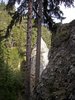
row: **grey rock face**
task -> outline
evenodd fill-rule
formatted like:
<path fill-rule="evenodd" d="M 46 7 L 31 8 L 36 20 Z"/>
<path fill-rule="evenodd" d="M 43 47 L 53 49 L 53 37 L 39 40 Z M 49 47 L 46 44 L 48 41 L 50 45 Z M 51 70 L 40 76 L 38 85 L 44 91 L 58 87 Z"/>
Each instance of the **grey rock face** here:
<path fill-rule="evenodd" d="M 48 49 L 46 44 L 44 40 L 41 38 L 41 55 L 40 68 L 40 75 L 41 75 L 43 71 L 46 67 L 48 63 L 48 55 L 49 49 Z M 33 50 L 32 49 L 32 53 L 31 58 L 32 56 L 31 61 L 31 93 L 33 93 L 33 90 L 35 86 L 35 71 L 36 57 L 36 44 Z"/>
<path fill-rule="evenodd" d="M 41 80 L 37 87 L 34 91 L 34 100 L 75 100 L 75 21 L 72 21 L 71 23 L 63 25 L 60 27 L 55 35 L 53 35 L 52 40 L 52 45 L 51 49 L 49 53 L 49 62 L 47 67 L 43 72 L 41 76 Z"/>

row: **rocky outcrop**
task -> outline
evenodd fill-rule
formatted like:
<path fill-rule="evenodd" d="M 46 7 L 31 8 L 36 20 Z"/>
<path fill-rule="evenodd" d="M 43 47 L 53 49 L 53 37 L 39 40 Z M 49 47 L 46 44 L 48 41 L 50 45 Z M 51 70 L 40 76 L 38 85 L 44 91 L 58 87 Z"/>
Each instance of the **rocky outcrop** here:
<path fill-rule="evenodd" d="M 44 40 L 43 39 L 42 37 L 41 40 L 41 55 L 40 68 L 40 76 L 41 74 L 46 67 L 48 63 L 48 55 L 49 49 L 48 49 L 46 44 Z M 35 86 L 35 71 L 36 57 L 36 44 L 33 50 L 32 49 L 31 62 L 31 93 L 33 93 L 33 90 Z"/>
<path fill-rule="evenodd" d="M 34 99 L 37 100 L 75 100 L 75 21 L 70 22 L 72 23 L 62 25 L 62 27 L 61 25 L 57 31 L 57 33 L 52 36 L 52 44 L 51 49 L 49 53 L 49 62 L 47 67 L 43 72 L 41 76 L 41 78 L 40 82 L 37 87 L 34 91 Z"/>

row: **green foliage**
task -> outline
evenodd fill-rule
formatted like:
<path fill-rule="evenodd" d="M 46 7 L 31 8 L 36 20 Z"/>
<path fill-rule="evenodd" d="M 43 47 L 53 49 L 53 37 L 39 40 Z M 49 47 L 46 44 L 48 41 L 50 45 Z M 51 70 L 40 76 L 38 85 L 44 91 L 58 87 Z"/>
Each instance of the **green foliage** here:
<path fill-rule="evenodd" d="M 0 10 L 4 10 L 5 8 L 5 4 L 3 0 L 1 0 L 0 3 Z"/>
<path fill-rule="evenodd" d="M 18 93 L 21 93 L 18 91 L 21 91 L 22 84 L 21 81 L 21 73 L 20 75 L 19 71 L 16 71 L 11 68 L 11 66 L 9 66 L 8 61 L 11 61 L 8 59 L 8 55 L 8 53 L 9 55 L 8 50 L 6 47 L 4 42 L 6 41 L 2 41 L 0 44 L 0 100 L 16 100 L 18 97 Z M 16 63 L 15 61 L 17 61 L 15 58 L 14 61 L 13 60 L 14 56 L 18 54 L 15 53 L 17 52 L 13 53 L 13 57 L 12 55 L 10 56 L 9 57 L 12 57 L 9 59 L 12 59 L 11 63 L 12 62 L 12 60 L 15 64 L 11 64 L 15 66 L 16 66 Z"/>
<path fill-rule="evenodd" d="M 51 44 L 51 32 L 47 29 L 48 28 L 43 26 L 42 29 L 42 37 L 46 43 L 48 48 L 50 48 Z"/>
<path fill-rule="evenodd" d="M 17 26 L 14 26 L 11 32 L 9 37 L 0 42 L 0 100 L 19 100 L 17 99 L 22 98 L 21 92 L 22 92 L 23 85 L 22 80 L 22 74 L 20 68 L 20 66 L 23 60 L 25 60 L 26 43 L 26 32 L 27 34 L 26 28 L 27 30 L 26 20 L 23 20 L 21 24 L 18 23 Z M 6 32 L 7 27 L 11 20 L 12 19 L 5 10 L 0 9 L 0 36 L 6 35 L 5 34 L 5 30 Z M 46 43 L 47 43 L 47 44 L 49 48 L 50 40 L 50 32 L 46 29 L 48 28 L 43 27 L 42 30 L 43 30 L 42 32 L 42 36 Z M 33 48 L 36 42 L 37 30 L 36 28 L 33 28 L 32 39 L 32 48 Z"/>
<path fill-rule="evenodd" d="M 42 37 L 46 43 L 48 48 L 50 48 L 51 44 L 51 33 L 47 28 L 47 27 L 42 26 Z M 35 28 L 33 28 L 32 39 L 32 49 L 36 43 L 37 33 L 37 29 Z"/>

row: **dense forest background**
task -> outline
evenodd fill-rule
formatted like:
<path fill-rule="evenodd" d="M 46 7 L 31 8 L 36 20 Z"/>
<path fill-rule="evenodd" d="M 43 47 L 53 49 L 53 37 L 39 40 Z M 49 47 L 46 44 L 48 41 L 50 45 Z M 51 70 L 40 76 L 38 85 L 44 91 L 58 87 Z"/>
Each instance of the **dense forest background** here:
<path fill-rule="evenodd" d="M 22 65 L 21 67 L 23 60 L 24 62 L 26 58 L 25 54 L 26 50 L 26 40 L 27 24 L 27 19 L 25 16 L 23 20 L 20 25 L 19 23 L 15 26 L 14 26 L 9 37 L 0 41 L 0 100 L 19 100 L 19 99 L 21 100 L 23 96 L 22 97 L 24 89 L 23 78 L 23 74 L 21 69 Z M 6 3 L 2 2 L 0 4 L 0 36 L 4 36 L 6 31 L 7 27 L 9 24 L 12 18 L 5 9 L 5 4 Z M 49 48 L 50 48 L 51 38 L 51 34 L 49 30 L 48 31 L 47 27 L 42 26 L 42 37 L 46 43 L 48 47 Z M 34 26 L 32 33 L 32 48 L 33 50 L 35 43 L 36 45 L 36 40 L 37 30 Z M 16 10 L 14 9 L 12 12 L 13 12 Z M 34 24 L 34 19 L 33 22 Z"/>

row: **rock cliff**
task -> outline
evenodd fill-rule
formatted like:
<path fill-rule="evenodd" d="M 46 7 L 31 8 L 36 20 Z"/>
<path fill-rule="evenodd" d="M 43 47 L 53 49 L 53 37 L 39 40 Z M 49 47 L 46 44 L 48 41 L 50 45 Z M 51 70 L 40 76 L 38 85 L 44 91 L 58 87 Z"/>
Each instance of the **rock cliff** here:
<path fill-rule="evenodd" d="M 58 29 L 56 33 L 57 34 L 53 34 L 52 39 L 51 50 L 49 52 L 49 62 L 47 67 L 43 72 L 41 76 L 41 79 L 37 87 L 34 91 L 34 99 L 37 100 L 75 100 L 75 20 L 73 21 L 68 24 L 61 25 Z"/>
<path fill-rule="evenodd" d="M 40 68 L 40 76 L 41 74 L 46 67 L 48 63 L 48 55 L 49 49 L 48 49 L 46 44 L 44 40 L 43 39 L 42 37 L 41 40 L 41 55 Z M 35 86 L 35 71 L 36 57 L 36 44 L 33 50 L 32 49 L 31 62 L 31 91 L 33 94 L 33 90 Z"/>

